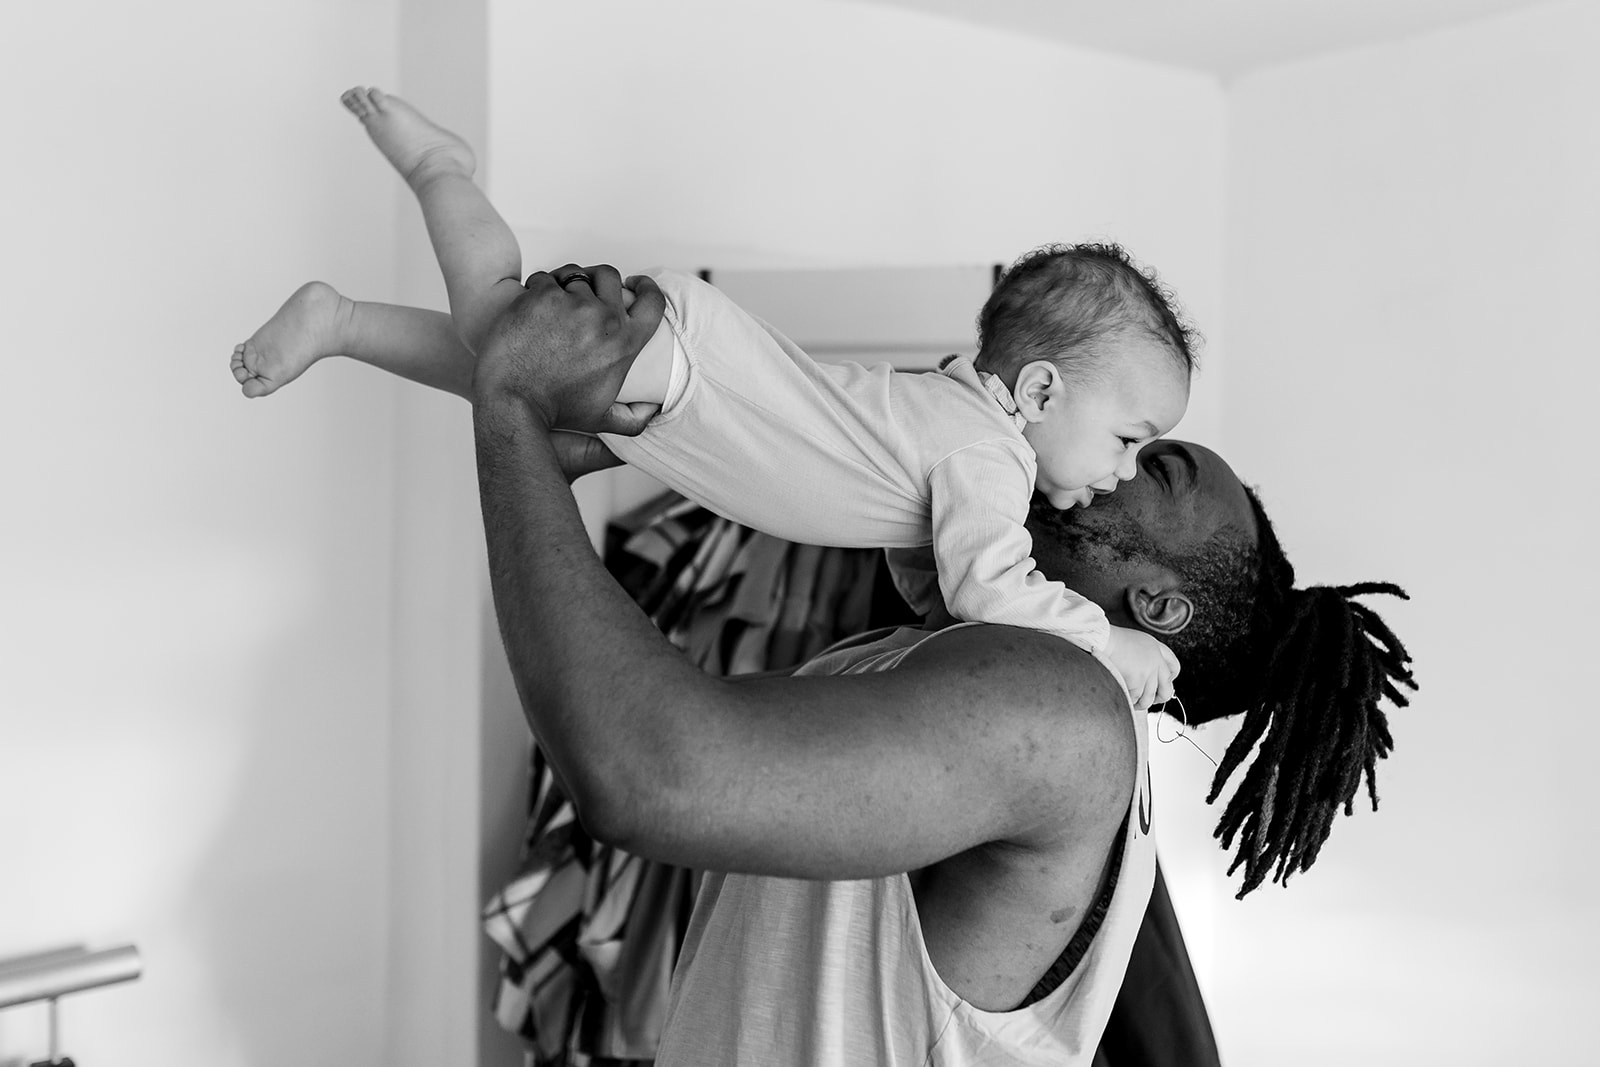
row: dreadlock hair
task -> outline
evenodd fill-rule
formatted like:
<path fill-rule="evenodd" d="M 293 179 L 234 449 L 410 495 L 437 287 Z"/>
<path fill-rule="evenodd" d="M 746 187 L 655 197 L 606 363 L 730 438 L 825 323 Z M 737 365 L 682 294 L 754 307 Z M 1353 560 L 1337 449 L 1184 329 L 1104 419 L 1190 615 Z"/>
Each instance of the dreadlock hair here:
<path fill-rule="evenodd" d="M 1363 773 L 1374 810 L 1377 806 L 1374 765 L 1394 747 L 1382 699 L 1404 708 L 1409 702 L 1402 689 L 1416 690 L 1406 650 L 1378 615 L 1355 598 L 1375 593 L 1409 598 L 1398 586 L 1382 582 L 1294 589 L 1295 573 L 1255 492 L 1246 488 L 1256 525 L 1256 537 L 1236 526 L 1223 526 L 1197 547 L 1174 554 L 1137 529 L 1087 532 L 1072 511 L 1058 511 L 1036 494 L 1028 523 L 1036 529 L 1035 556 L 1055 546 L 1075 558 L 1088 558 L 1100 547 L 1116 558 L 1150 560 L 1177 574 L 1194 609 L 1191 624 L 1179 633 L 1161 636 L 1181 661 L 1182 710 L 1187 721 L 1196 724 L 1243 713 L 1243 725 L 1220 762 L 1206 801 L 1213 803 L 1259 742 L 1260 748 L 1225 807 L 1214 832 L 1225 850 L 1239 846 L 1227 873 L 1245 867 L 1239 899 L 1260 886 L 1270 873 L 1279 884 L 1313 864 L 1341 805 L 1349 815 Z"/>
<path fill-rule="evenodd" d="M 1219 617 L 1226 623 L 1247 623 L 1228 640 L 1202 630 L 1169 642 L 1185 666 L 1186 692 L 1195 692 L 1193 722 L 1244 711 L 1244 721 L 1219 765 L 1206 801 L 1212 804 L 1258 742 L 1261 747 L 1225 807 L 1214 832 L 1225 850 L 1239 846 L 1227 873 L 1244 868 L 1240 899 L 1269 877 L 1280 884 L 1313 865 L 1340 806 L 1350 816 L 1363 773 L 1373 810 L 1377 810 L 1376 762 L 1392 752 L 1393 741 L 1381 700 L 1403 708 L 1410 702 L 1402 689 L 1417 690 L 1405 648 L 1377 613 L 1355 598 L 1378 593 L 1410 599 L 1400 586 L 1379 582 L 1294 589 L 1295 575 L 1256 494 L 1247 489 L 1259 533 L 1252 551 L 1232 548 L 1221 557 L 1220 582 L 1200 568 L 1196 623 L 1204 618 L 1207 597 L 1229 600 L 1245 575 L 1249 584 L 1248 619 Z M 1206 655 L 1187 658 L 1183 648 L 1210 641 Z"/>
<path fill-rule="evenodd" d="M 1104 342 L 1127 333 L 1143 334 L 1165 348 L 1189 376 L 1195 368 L 1199 334 L 1181 320 L 1174 295 L 1159 282 L 1154 273 L 1136 264 L 1122 247 L 1112 242 L 1046 245 L 1021 257 L 1001 276 L 977 318 L 978 353 L 974 365 L 1014 386 L 1017 371 L 1038 359 L 1052 362 L 1073 382 L 1100 371 Z"/>

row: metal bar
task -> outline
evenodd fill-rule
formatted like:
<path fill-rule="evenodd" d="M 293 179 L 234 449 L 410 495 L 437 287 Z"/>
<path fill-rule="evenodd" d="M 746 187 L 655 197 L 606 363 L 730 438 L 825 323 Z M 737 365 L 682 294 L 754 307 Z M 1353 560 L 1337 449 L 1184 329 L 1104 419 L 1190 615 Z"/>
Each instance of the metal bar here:
<path fill-rule="evenodd" d="M 94 952 L 81 951 L 68 954 L 67 950 L 37 955 L 0 968 L 0 1009 L 7 1008 L 137 979 L 141 972 L 141 961 L 137 948 L 131 944 Z"/>
<path fill-rule="evenodd" d="M 0 960 L 0 975 L 12 970 L 31 968 L 45 963 L 82 956 L 88 952 L 87 946 L 78 944 Z"/>

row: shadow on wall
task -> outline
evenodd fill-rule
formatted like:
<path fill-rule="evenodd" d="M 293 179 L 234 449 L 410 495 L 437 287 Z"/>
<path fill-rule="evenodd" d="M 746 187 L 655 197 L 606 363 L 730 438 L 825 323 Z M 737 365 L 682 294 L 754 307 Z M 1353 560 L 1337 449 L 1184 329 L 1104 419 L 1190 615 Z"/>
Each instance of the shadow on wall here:
<path fill-rule="evenodd" d="M 387 733 L 381 692 L 343 701 L 318 691 L 331 679 L 350 685 L 331 662 L 349 647 L 325 640 L 325 629 L 312 624 L 328 605 L 312 603 L 305 612 L 307 625 L 287 628 L 258 658 L 267 668 L 239 683 L 253 697 L 238 717 L 252 728 L 240 741 L 238 765 L 223 790 L 230 808 L 216 820 L 214 835 L 184 879 L 186 898 L 172 910 L 183 924 L 164 944 L 173 979 L 193 984 L 184 999 L 214 1034 L 215 1045 L 236 1049 L 239 1063 L 294 1062 L 312 1049 L 318 1062 L 362 1062 L 382 1047 L 384 945 L 387 917 Z M 149 979 L 162 982 L 159 947 L 152 944 Z"/>
<path fill-rule="evenodd" d="M 522 840 L 527 824 L 531 738 L 505 657 L 491 595 L 485 585 L 480 612 L 482 630 L 480 739 L 481 771 L 480 850 L 478 868 L 478 902 L 485 903 L 514 878 L 520 866 Z M 493 1013 L 495 992 L 499 983 L 500 948 L 479 929 L 477 936 L 477 1034 L 479 1063 L 520 1064 L 525 1047 L 520 1039 L 500 1026 Z"/>

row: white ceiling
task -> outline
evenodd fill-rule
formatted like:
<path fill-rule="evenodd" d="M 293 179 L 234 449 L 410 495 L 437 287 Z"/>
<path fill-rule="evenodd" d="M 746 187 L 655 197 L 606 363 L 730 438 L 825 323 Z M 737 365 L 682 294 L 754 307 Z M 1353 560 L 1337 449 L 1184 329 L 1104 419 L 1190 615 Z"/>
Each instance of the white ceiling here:
<path fill-rule="evenodd" d="M 1215 73 L 1226 80 L 1253 69 L 1342 49 L 1400 38 L 1512 10 L 1546 4 L 1552 0 L 857 0 L 945 16 L 986 26 Z"/>

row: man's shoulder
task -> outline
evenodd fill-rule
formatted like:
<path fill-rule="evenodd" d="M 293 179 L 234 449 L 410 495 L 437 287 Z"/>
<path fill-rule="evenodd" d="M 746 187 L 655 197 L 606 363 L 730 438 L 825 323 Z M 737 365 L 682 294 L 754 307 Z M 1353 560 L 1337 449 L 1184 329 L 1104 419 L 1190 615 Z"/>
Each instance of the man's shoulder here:
<path fill-rule="evenodd" d="M 868 675 L 877 689 L 876 702 L 901 709 L 902 743 L 916 745 L 916 738 L 966 738 L 967 752 L 990 763 L 1003 780 L 992 783 L 1009 797 L 1009 830 L 1049 833 L 1049 824 L 1077 823 L 1079 829 L 1122 818 L 1131 792 L 1137 763 L 1134 721 L 1124 690 L 1109 671 L 1089 653 L 1056 636 L 1025 628 L 994 624 L 965 623 L 926 633 L 903 628 L 871 634 L 822 655 L 802 673 Z M 1017 840 L 1015 832 L 998 839 Z"/>
<path fill-rule="evenodd" d="M 903 664 L 921 669 L 942 669 L 980 674 L 1003 695 L 1037 694 L 1052 697 L 1070 697 L 1073 705 L 1126 717 L 1128 707 L 1122 690 L 1109 670 L 1088 652 L 1055 635 L 1024 627 L 999 624 L 958 624 L 932 632 L 908 651 Z"/>
<path fill-rule="evenodd" d="M 972 624 L 938 630 L 909 649 L 897 667 L 934 691 L 983 714 L 992 728 L 1009 732 L 1031 751 L 1037 746 L 1055 754 L 1058 784 L 1069 779 L 1086 784 L 1085 776 L 1100 779 L 1117 794 L 1132 780 L 1135 758 L 1134 720 L 1124 691 L 1111 672 L 1091 654 L 1058 637 L 1039 631 L 1006 625 Z"/>

